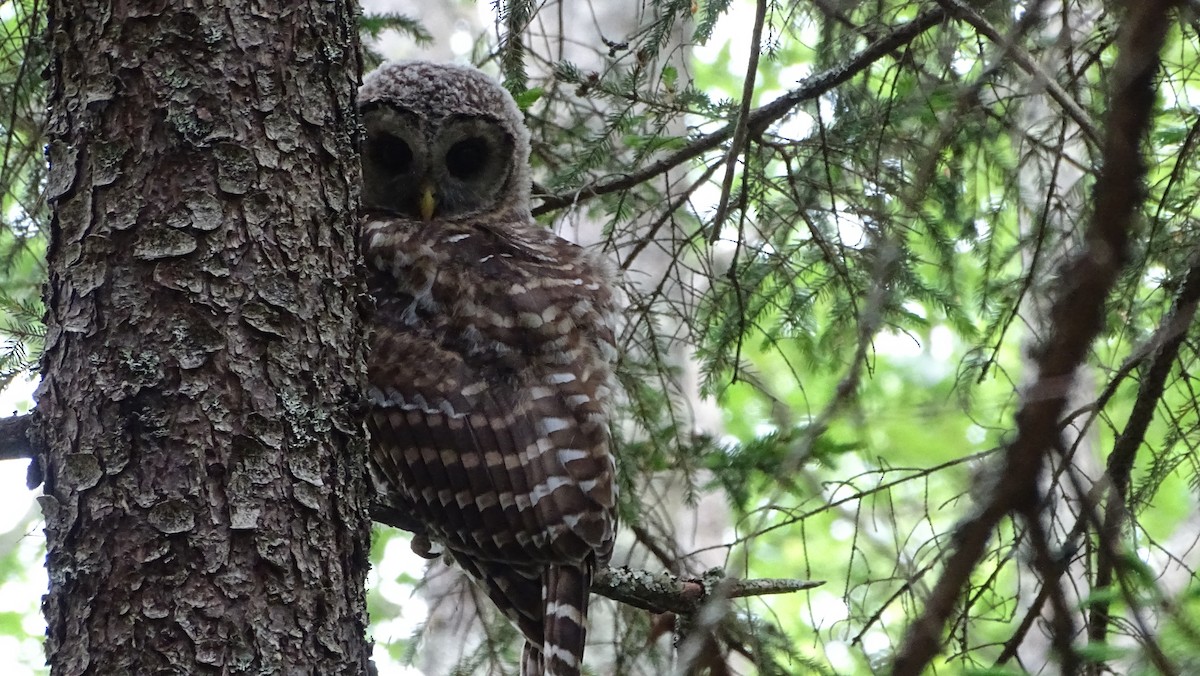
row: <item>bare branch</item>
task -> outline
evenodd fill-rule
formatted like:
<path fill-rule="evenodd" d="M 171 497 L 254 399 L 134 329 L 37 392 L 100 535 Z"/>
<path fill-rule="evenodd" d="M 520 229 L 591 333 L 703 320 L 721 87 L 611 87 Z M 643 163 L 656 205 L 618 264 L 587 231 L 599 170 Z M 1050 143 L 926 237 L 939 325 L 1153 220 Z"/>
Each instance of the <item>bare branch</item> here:
<path fill-rule="evenodd" d="M 27 436 L 32 420 L 32 414 L 23 414 L 0 419 L 0 460 L 10 459 L 33 458 L 33 453 L 31 444 Z"/>
<path fill-rule="evenodd" d="M 1168 14 L 1176 3 L 1168 0 L 1131 3 L 1114 69 L 1101 172 L 1095 187 L 1095 206 L 1082 255 L 1063 266 L 1064 290 L 1050 310 L 1051 334 L 1035 355 L 1038 377 L 1024 397 L 1016 418 L 1016 437 L 1006 449 L 1003 468 L 975 513 L 956 528 L 953 551 L 920 616 L 910 625 L 892 670 L 895 675 L 921 674 L 941 647 L 942 633 L 964 587 L 1000 520 L 1015 510 L 1029 510 L 1038 501 L 1037 483 L 1057 435 L 1058 425 L 1077 369 L 1083 363 L 1089 346 L 1103 326 L 1105 301 L 1126 259 L 1130 231 L 1142 198 L 1142 181 L 1145 171 L 1140 146 L 1150 126 L 1154 98 L 1154 80 L 1168 24 Z M 1150 655 L 1163 673 L 1175 673 L 1163 656 L 1152 651 Z"/>
<path fill-rule="evenodd" d="M 1111 488 L 1105 507 L 1101 536 L 1110 540 L 1114 545 L 1113 549 L 1103 548 L 1098 552 L 1095 588 L 1102 589 L 1112 584 L 1115 568 L 1119 563 L 1109 552 L 1120 551 L 1115 545 L 1119 539 L 1125 515 L 1124 507 L 1135 459 L 1165 389 L 1167 379 L 1173 369 L 1178 352 L 1187 334 L 1187 329 L 1195 318 L 1200 297 L 1200 253 L 1196 261 L 1188 270 L 1162 331 L 1164 338 L 1140 381 L 1137 396 L 1125 428 L 1116 440 L 1107 462 L 1107 472 Z M 1109 603 L 1105 600 L 1098 600 L 1092 609 L 1088 629 L 1089 640 L 1099 643 L 1105 640 L 1109 624 Z"/>
<path fill-rule="evenodd" d="M 592 585 L 592 592 L 617 601 L 653 612 L 672 612 L 683 615 L 694 613 L 702 607 L 719 587 L 722 599 L 798 592 L 820 586 L 825 582 L 793 579 L 758 579 L 744 580 L 723 577 L 719 570 L 704 578 L 686 578 L 666 573 L 653 574 L 646 571 L 622 567 L 603 569 L 597 573 Z"/>

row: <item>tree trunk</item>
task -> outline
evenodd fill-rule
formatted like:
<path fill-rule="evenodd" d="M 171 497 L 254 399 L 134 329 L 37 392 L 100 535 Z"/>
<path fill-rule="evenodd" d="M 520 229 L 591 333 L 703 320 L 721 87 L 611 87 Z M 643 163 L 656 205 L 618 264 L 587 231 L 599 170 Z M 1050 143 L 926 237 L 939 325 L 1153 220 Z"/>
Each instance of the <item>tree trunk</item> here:
<path fill-rule="evenodd" d="M 44 602 L 52 674 L 363 674 L 369 666 L 364 590 L 369 531 L 364 435 L 357 410 L 364 351 L 356 238 L 358 179 L 352 104 L 360 66 L 351 4 L 343 2 L 249 3 L 118 3 L 55 0 L 51 4 L 50 197 L 55 208 L 51 236 L 43 381 L 37 394 L 50 587 Z"/>

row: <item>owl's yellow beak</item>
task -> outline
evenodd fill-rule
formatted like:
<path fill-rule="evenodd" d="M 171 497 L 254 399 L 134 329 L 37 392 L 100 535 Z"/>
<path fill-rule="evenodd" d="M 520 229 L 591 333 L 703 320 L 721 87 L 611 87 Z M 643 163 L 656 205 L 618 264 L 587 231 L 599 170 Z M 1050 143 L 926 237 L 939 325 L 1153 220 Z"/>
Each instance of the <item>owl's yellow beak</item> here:
<path fill-rule="evenodd" d="M 420 190 L 419 207 L 420 214 L 423 221 L 431 221 L 436 207 L 436 199 L 433 186 L 427 182 L 422 182 Z"/>

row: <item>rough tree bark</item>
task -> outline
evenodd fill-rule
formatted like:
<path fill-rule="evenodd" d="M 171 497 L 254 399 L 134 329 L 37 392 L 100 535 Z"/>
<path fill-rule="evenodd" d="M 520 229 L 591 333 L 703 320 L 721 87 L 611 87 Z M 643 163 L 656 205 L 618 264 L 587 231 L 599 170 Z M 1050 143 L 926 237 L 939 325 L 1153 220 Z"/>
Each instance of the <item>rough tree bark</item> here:
<path fill-rule="evenodd" d="M 364 590 L 369 534 L 364 435 L 356 408 L 363 362 L 355 220 L 358 187 L 353 101 L 359 66 L 352 4 L 341 0 L 280 3 L 118 3 L 56 0 L 51 3 L 50 193 L 55 209 L 50 250 L 46 348 L 37 398 L 50 588 L 43 605 L 48 622 L 47 654 L 54 674 L 363 674 L 369 666 Z"/>

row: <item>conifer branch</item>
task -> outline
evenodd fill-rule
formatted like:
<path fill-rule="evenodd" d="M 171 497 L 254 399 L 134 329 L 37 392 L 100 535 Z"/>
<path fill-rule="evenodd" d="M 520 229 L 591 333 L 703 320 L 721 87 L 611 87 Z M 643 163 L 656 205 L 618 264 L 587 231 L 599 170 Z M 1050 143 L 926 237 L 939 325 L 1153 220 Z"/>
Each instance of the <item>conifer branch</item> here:
<path fill-rule="evenodd" d="M 653 612 L 670 612 L 685 614 L 696 612 L 720 585 L 723 598 L 736 598 L 798 592 L 820 586 L 824 582 L 793 579 L 742 579 L 726 578 L 718 568 L 700 578 L 689 578 L 665 572 L 657 574 L 623 567 L 602 569 L 596 574 L 592 587 L 592 592 L 611 599 Z M 23 414 L 0 419 L 0 459 L 32 458 L 32 448 L 27 436 L 33 414 Z M 404 527 L 392 518 L 385 518 L 382 522 L 399 527 Z"/>
<path fill-rule="evenodd" d="M 815 99 L 864 71 L 882 57 L 911 42 L 926 31 L 942 22 L 946 15 L 941 8 L 926 10 L 912 20 L 873 42 L 860 53 L 846 62 L 809 78 L 801 85 L 771 102 L 753 110 L 745 118 L 749 138 L 761 135 L 769 125 L 784 117 L 799 104 Z M 685 147 L 632 173 L 595 183 L 564 193 L 548 196 L 531 211 L 536 216 L 566 207 L 577 205 L 596 197 L 628 189 L 667 172 L 713 149 L 734 136 L 739 123 L 735 120 L 721 129 L 696 138 Z"/>
<path fill-rule="evenodd" d="M 1150 126 L 1155 95 L 1154 81 L 1167 28 L 1169 13 L 1176 3 L 1169 0 L 1131 4 L 1113 73 L 1102 168 L 1096 185 L 1094 210 L 1081 254 L 1063 265 L 1061 278 L 1069 281 L 1050 309 L 1051 334 L 1035 353 L 1038 378 L 1025 394 L 1016 418 L 1016 436 L 1005 449 L 1002 468 L 973 514 L 957 526 L 951 552 L 922 612 L 909 626 L 893 667 L 893 675 L 922 674 L 940 648 L 944 627 L 1002 518 L 1018 513 L 1028 520 L 1039 518 L 1039 481 L 1058 434 L 1058 427 L 1075 374 L 1084 361 L 1091 343 L 1103 328 L 1105 302 L 1128 257 L 1128 246 L 1135 215 L 1143 199 L 1142 181 L 1146 173 L 1141 148 Z M 1150 659 L 1165 673 L 1176 673 L 1165 656 L 1152 641 L 1146 643 Z"/>

